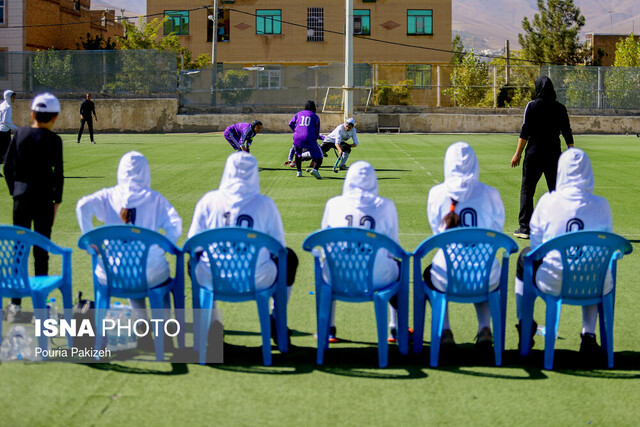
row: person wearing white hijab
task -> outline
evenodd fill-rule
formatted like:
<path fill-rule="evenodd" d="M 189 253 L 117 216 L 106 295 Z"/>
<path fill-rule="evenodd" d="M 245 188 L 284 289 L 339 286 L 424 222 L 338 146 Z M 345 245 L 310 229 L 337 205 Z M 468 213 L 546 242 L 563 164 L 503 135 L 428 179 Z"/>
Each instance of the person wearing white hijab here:
<path fill-rule="evenodd" d="M 230 155 L 227 159 L 218 189 L 206 193 L 197 203 L 188 233 L 188 238 L 207 230 L 230 226 L 247 227 L 264 233 L 273 237 L 286 247 L 284 229 L 280 213 L 276 205 L 270 197 L 260 194 L 260 188 L 257 159 L 248 152 L 239 151 Z M 271 257 L 271 253 L 266 248 L 262 248 L 258 256 L 255 280 L 257 289 L 265 289 L 273 285 L 277 277 L 277 265 Z M 209 261 L 205 252 L 197 262 L 196 277 L 201 286 L 212 289 L 212 280 Z M 298 258 L 291 249 L 287 247 L 287 275 L 288 295 L 290 295 L 298 264 Z"/>
<path fill-rule="evenodd" d="M 348 169 L 343 186 L 343 193 L 328 200 L 326 204 L 321 224 L 322 229 L 341 227 L 352 227 L 367 228 L 384 235 L 399 243 L 398 215 L 394 202 L 378 195 L 378 184 L 375 170 L 367 161 L 357 161 Z M 396 260 L 386 250 L 382 249 L 376 255 L 374 266 L 374 288 L 382 288 L 397 280 L 399 273 L 399 266 Z M 335 301 L 332 308 L 330 342 L 336 342 L 335 311 Z M 392 330 L 392 336 L 397 323 L 395 310 L 392 309 L 390 326 Z M 323 279 L 330 284 L 330 275 L 326 263 L 323 267 Z"/>
<path fill-rule="evenodd" d="M 3 95 L 4 101 L 0 105 L 0 164 L 4 164 L 4 158 L 11 140 L 11 131 L 15 132 L 18 128 L 12 121 L 12 105 L 15 100 L 15 92 L 11 90 L 5 90 Z M 2 177 L 1 173 L 0 177 Z"/>
<path fill-rule="evenodd" d="M 444 182 L 431 188 L 428 196 L 427 213 L 429 223 L 434 234 L 438 234 L 451 227 L 480 227 L 502 232 L 505 219 L 505 211 L 499 192 L 494 188 L 479 181 L 479 164 L 473 148 L 465 142 L 456 142 L 447 149 L 444 161 Z M 445 292 L 447 284 L 447 270 L 445 256 L 440 249 L 434 257 L 431 266 L 425 270 L 425 281 L 436 290 Z M 475 304 L 478 321 L 477 344 L 492 343 L 490 324 L 490 310 L 488 302 Z M 454 341 L 449 322 L 448 309 L 447 309 L 444 323 L 442 344 L 453 345 Z M 500 280 L 500 267 L 496 258 L 493 264 L 490 277 L 490 290 L 496 289 Z M 457 225 L 448 222 L 454 215 L 457 219 Z"/>
<path fill-rule="evenodd" d="M 150 188 L 151 179 L 148 161 L 142 153 L 131 151 L 122 156 L 118 166 L 116 186 L 102 189 L 92 194 L 83 197 L 77 202 L 76 209 L 77 220 L 83 234 L 93 229 L 92 217 L 107 225 L 115 225 L 127 223 L 157 231 L 164 230 L 166 237 L 176 244 L 182 232 L 182 220 L 173 206 L 162 194 Z M 155 245 L 150 248 L 147 263 L 147 279 L 149 287 L 154 287 L 162 284 L 170 278 L 170 269 L 163 250 Z M 94 271 L 100 284 L 106 284 L 106 273 L 101 260 Z M 138 310 L 145 309 L 145 299 L 140 300 L 131 300 L 132 306 Z"/>
<path fill-rule="evenodd" d="M 531 247 L 523 249 L 519 257 L 515 285 L 517 313 L 518 320 L 521 320 L 521 304 L 523 289 L 523 256 L 530 251 L 553 238 L 570 232 L 583 230 L 613 232 L 612 216 L 609 204 L 605 198 L 594 195 L 594 179 L 590 159 L 582 149 L 570 148 L 559 157 L 556 190 L 543 195 L 534 210 L 530 224 Z M 559 253 L 554 251 L 547 254 L 535 273 L 536 286 L 543 292 L 556 296 L 560 294 L 562 285 L 562 261 Z M 597 305 L 583 306 L 583 319 L 581 352 L 587 352 L 599 349 L 595 339 L 595 332 L 597 317 Z M 612 277 L 610 271 L 605 278 L 604 293 L 609 293 L 612 289 Z"/>

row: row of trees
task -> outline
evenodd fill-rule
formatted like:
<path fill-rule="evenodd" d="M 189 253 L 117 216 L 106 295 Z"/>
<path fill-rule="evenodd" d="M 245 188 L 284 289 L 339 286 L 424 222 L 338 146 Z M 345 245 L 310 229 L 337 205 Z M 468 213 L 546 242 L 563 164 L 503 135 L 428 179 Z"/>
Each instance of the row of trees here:
<path fill-rule="evenodd" d="M 591 51 L 578 41 L 578 33 L 585 24 L 585 18 L 572 0 L 538 0 L 538 12 L 531 22 L 526 16 L 522 22 L 523 31 L 518 38 L 522 50 L 512 51 L 509 84 L 502 87 L 498 96 L 498 106 L 523 107 L 533 96 L 533 82 L 540 73 L 540 67 L 547 67 L 555 73 L 553 79 L 556 86 L 566 98 L 567 105 L 574 107 L 599 107 L 605 105 L 615 108 L 627 108 L 639 104 L 640 72 L 621 67 L 640 67 L 640 43 L 632 35 L 617 44 L 614 68 L 604 72 L 585 65 L 590 63 Z M 456 36 L 452 43 L 452 59 L 451 88 L 444 91 L 457 105 L 471 107 L 490 107 L 494 105 L 493 78 L 489 71 L 495 67 L 498 73 L 498 81 L 506 82 L 506 59 L 496 58 L 487 61 L 472 50 L 465 53 L 460 37 Z M 576 66 L 561 69 L 553 66 Z"/>

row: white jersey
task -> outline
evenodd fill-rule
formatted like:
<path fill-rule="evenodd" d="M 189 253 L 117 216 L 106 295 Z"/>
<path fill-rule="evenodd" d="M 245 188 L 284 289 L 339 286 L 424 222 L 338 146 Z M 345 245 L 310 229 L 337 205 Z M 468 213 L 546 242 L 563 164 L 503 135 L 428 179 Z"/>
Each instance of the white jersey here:
<path fill-rule="evenodd" d="M 561 155 L 558 165 L 558 177 L 555 191 L 542 195 L 535 209 L 530 222 L 530 233 L 531 245 L 533 249 L 553 238 L 568 232 L 584 230 L 613 232 L 612 217 L 609 204 L 606 199 L 592 194 L 594 183 L 590 160 L 582 150 L 571 148 Z M 560 294 L 562 283 L 562 262 L 558 251 L 553 251 L 546 256 L 536 273 L 536 284 L 540 290 L 556 296 Z M 606 276 L 604 292 L 609 293 L 612 288 L 612 277 L 610 272 Z"/>
<path fill-rule="evenodd" d="M 350 130 L 348 132 L 344 123 L 337 126 L 329 135 L 325 136 L 324 142 L 337 143 L 342 143 L 348 141 L 349 139 L 353 139 L 353 143 L 356 147 L 359 144 L 357 136 L 357 132 L 355 126 Z"/>
<path fill-rule="evenodd" d="M 149 188 L 149 169 L 147 161 L 141 153 L 131 152 L 124 155 L 121 160 L 118 172 L 118 179 L 119 183 L 116 187 L 104 188 L 94 193 L 83 197 L 77 202 L 76 209 L 77 220 L 83 234 L 93 229 L 92 217 L 107 225 L 123 225 L 120 215 L 121 208 L 136 209 L 134 225 L 150 229 L 155 231 L 164 230 L 167 238 L 176 244 L 182 232 L 182 220 L 173 206 L 163 195 Z M 147 280 L 150 287 L 160 285 L 170 277 L 170 269 L 164 251 L 158 245 L 153 245 L 149 251 L 147 262 Z M 106 284 L 106 273 L 101 259 L 94 271 L 100 284 Z M 141 181 L 144 185 L 140 185 L 140 192 L 136 192 L 130 182 L 125 182 L 127 173 L 135 178 L 144 177 Z"/>
<path fill-rule="evenodd" d="M 460 216 L 460 227 L 470 227 L 485 228 L 502 232 L 505 219 L 504 207 L 499 192 L 494 188 L 478 181 L 479 168 L 475 154 L 470 146 L 465 143 L 458 142 L 450 146 L 445 157 L 445 182 L 434 187 L 429 191 L 427 206 L 427 214 L 429 223 L 434 234 L 438 234 L 446 230 L 442 220 L 449 213 L 452 199 L 458 200 L 454 211 Z M 434 257 L 432 262 L 431 277 L 433 285 L 442 292 L 446 291 L 447 277 L 447 270 L 446 261 L 443 253 L 440 249 Z M 497 258 L 493 264 L 490 277 L 490 289 L 494 290 L 498 285 L 500 280 L 500 266 Z"/>
<path fill-rule="evenodd" d="M 356 227 L 369 229 L 386 236 L 397 242 L 399 233 L 397 212 L 394 202 L 390 200 L 377 195 L 377 181 L 374 168 L 366 162 L 358 161 L 349 168 L 345 181 L 343 194 L 332 198 L 327 202 L 321 224 L 321 229 L 340 227 Z M 389 252 L 383 249 L 376 254 L 374 265 L 374 288 L 384 287 L 397 280 L 399 275 L 399 265 Z M 330 276 L 326 265 L 323 274 L 325 281 L 330 282 Z"/>
<path fill-rule="evenodd" d="M 236 226 L 249 228 L 262 232 L 273 237 L 286 247 L 283 225 L 282 220 L 276 205 L 271 198 L 260 194 L 257 163 L 254 157 L 250 153 L 238 152 L 229 156 L 219 189 L 209 192 L 203 196 L 196 206 L 192 222 L 188 234 L 188 238 L 207 230 L 230 226 Z M 275 281 L 277 274 L 277 266 L 271 258 L 271 253 L 264 247 L 259 254 L 256 269 L 256 288 L 261 289 L 270 287 Z M 212 288 L 212 282 L 209 259 L 204 253 L 196 268 L 196 276 L 199 283 L 204 287 Z"/>

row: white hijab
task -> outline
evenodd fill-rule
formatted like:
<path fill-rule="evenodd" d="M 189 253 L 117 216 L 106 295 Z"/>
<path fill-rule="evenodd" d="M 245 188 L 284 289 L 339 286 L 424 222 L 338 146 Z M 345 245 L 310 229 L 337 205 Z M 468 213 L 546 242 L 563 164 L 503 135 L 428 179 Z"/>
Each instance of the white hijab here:
<path fill-rule="evenodd" d="M 563 196 L 568 199 L 579 200 L 585 195 L 589 195 L 593 193 L 594 185 L 594 179 L 590 160 L 586 153 L 580 149 L 574 148 L 570 148 L 563 153 L 559 158 L 557 175 L 556 190 Z"/>
<path fill-rule="evenodd" d="M 14 91 L 13 91 L 9 89 L 5 90 L 3 94 L 4 100 L 7 104 L 9 106 L 11 106 L 11 98 L 14 93 Z"/>
<path fill-rule="evenodd" d="M 150 170 L 148 162 L 144 155 L 135 151 L 131 151 L 122 156 L 118 167 L 117 176 L 118 183 L 114 188 L 115 191 L 112 194 L 114 205 L 123 208 L 131 209 L 139 206 L 153 195 L 150 186 Z"/>
<path fill-rule="evenodd" d="M 223 204 L 227 210 L 240 208 L 253 199 L 256 195 L 260 194 L 260 187 L 257 161 L 254 156 L 246 152 L 235 152 L 228 157 L 226 163 L 219 187 L 219 191 L 223 194 Z"/>
<path fill-rule="evenodd" d="M 343 188 L 343 196 L 352 202 L 357 208 L 367 207 L 380 204 L 382 201 L 378 194 L 378 186 L 376 173 L 374 168 L 366 161 L 357 161 L 348 169 Z"/>
<path fill-rule="evenodd" d="M 465 142 L 456 142 L 449 147 L 446 152 L 444 162 L 444 172 L 445 180 L 444 184 L 449 197 L 458 202 L 464 202 L 471 193 L 479 181 L 479 167 L 476 155 L 472 147 Z"/>

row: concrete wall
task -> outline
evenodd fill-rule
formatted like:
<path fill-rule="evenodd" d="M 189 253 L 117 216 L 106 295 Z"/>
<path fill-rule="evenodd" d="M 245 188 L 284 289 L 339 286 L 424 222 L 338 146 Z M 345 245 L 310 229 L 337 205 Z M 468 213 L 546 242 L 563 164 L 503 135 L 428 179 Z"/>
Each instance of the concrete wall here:
<path fill-rule="evenodd" d="M 250 122 L 255 119 L 260 119 L 265 125 L 265 132 L 290 132 L 288 125 L 293 113 L 268 114 L 264 113 L 210 114 L 178 114 L 179 104 L 178 99 L 94 99 L 98 118 L 95 131 L 109 133 L 134 132 L 159 133 L 182 132 L 207 132 L 222 131 L 230 124 L 238 122 Z M 428 112 L 411 112 L 389 111 L 384 114 L 398 114 L 400 118 L 400 127 L 403 132 L 455 133 L 518 133 L 522 122 L 522 110 L 505 110 L 499 114 L 494 110 L 461 110 L 451 109 L 433 109 Z M 570 116 L 572 130 L 577 134 L 619 134 L 640 132 L 640 117 L 636 112 L 634 116 L 608 115 L 579 115 L 575 114 Z M 56 131 L 64 133 L 76 132 L 79 124 L 79 110 L 82 99 L 61 101 L 62 111 L 56 123 Z M 29 112 L 30 100 L 16 100 L 14 107 L 13 120 L 18 127 L 30 124 Z M 377 132 L 378 113 L 355 114 L 359 130 L 363 132 Z M 342 121 L 342 113 L 321 113 L 322 132 L 329 132 Z"/>

